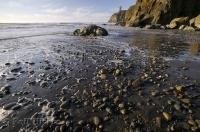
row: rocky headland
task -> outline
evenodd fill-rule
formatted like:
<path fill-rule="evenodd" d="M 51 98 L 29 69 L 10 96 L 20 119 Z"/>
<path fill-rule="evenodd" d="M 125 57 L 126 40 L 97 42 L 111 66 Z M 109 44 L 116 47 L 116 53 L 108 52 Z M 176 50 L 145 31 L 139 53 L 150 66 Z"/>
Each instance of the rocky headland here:
<path fill-rule="evenodd" d="M 136 27 L 157 28 L 162 28 L 187 30 L 192 31 L 199 30 L 200 28 L 200 1 L 198 0 L 137 0 L 136 4 L 132 6 L 127 10 L 120 11 L 116 13 L 110 18 L 109 22 L 119 24 L 117 25 Z"/>

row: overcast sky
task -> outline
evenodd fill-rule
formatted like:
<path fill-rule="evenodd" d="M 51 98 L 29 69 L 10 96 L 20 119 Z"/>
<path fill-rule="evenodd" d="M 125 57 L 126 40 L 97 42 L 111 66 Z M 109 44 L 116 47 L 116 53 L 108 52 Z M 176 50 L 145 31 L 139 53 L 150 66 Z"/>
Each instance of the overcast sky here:
<path fill-rule="evenodd" d="M 112 14 L 112 13 L 116 12 L 119 8 L 120 5 L 124 8 L 122 9 L 127 9 L 129 6 L 133 4 L 135 0 L 0 0 L 0 22 L 54 22 L 106 22 Z"/>

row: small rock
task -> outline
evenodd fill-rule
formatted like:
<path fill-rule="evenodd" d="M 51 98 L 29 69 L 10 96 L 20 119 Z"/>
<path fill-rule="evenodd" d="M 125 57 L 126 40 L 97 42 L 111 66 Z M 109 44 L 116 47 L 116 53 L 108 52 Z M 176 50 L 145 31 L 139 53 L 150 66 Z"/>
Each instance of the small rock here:
<path fill-rule="evenodd" d="M 113 114 L 112 113 L 111 109 L 107 107 L 106 109 L 106 113 L 107 111 L 109 114 Z"/>
<path fill-rule="evenodd" d="M 101 69 L 99 72 L 99 74 L 108 74 L 108 70 L 105 69 Z"/>
<path fill-rule="evenodd" d="M 8 63 L 5 63 L 5 66 L 10 66 L 12 64 Z"/>
<path fill-rule="evenodd" d="M 0 89 L 0 91 L 6 95 L 10 93 L 10 89 L 11 87 L 12 86 L 8 85 L 3 87 Z"/>
<path fill-rule="evenodd" d="M 103 80 L 107 79 L 107 75 L 105 74 L 101 74 L 99 77 Z"/>
<path fill-rule="evenodd" d="M 188 104 L 190 104 L 191 100 L 190 102 L 190 99 L 184 98 L 186 99 L 181 99 L 182 102 Z"/>
<path fill-rule="evenodd" d="M 168 121 L 172 120 L 172 115 L 166 112 L 163 112 L 163 114 L 164 118 Z"/>
<path fill-rule="evenodd" d="M 196 124 L 194 120 L 190 119 L 189 121 L 188 119 L 188 124 L 193 125 L 191 126 L 196 126 Z"/>
<path fill-rule="evenodd" d="M 2 91 L 0 91 L 0 98 L 3 98 L 4 95 Z"/>
<path fill-rule="evenodd" d="M 18 67 L 13 69 L 12 68 L 11 72 L 15 72 L 16 73 L 22 70 L 22 67 Z"/>
<path fill-rule="evenodd" d="M 180 104 L 174 104 L 174 108 L 178 111 L 182 110 L 181 109 L 181 108 Z"/>
<path fill-rule="evenodd" d="M 121 114 L 125 115 L 126 113 L 126 109 L 121 109 L 120 112 Z"/>
<path fill-rule="evenodd" d="M 16 102 L 11 102 L 13 103 L 9 103 L 3 106 L 4 111 L 5 110 L 9 110 L 14 106 L 16 105 Z"/>
<path fill-rule="evenodd" d="M 182 92 L 184 90 L 184 86 L 177 86 L 175 87 L 177 91 Z"/>
<path fill-rule="evenodd" d="M 155 119 L 156 123 L 156 125 L 159 127 L 161 127 L 161 117 L 156 117 L 156 121 Z"/>
<path fill-rule="evenodd" d="M 60 106 L 61 109 L 65 109 L 69 108 L 70 104 L 69 105 L 69 101 L 64 101 Z"/>
<path fill-rule="evenodd" d="M 10 109 L 15 110 L 17 110 L 21 108 L 21 105 L 17 104 Z"/>
<path fill-rule="evenodd" d="M 100 118 L 96 116 L 94 117 L 93 118 L 93 122 L 97 127 L 100 123 Z"/>
<path fill-rule="evenodd" d="M 46 81 L 42 81 L 40 84 L 41 87 L 43 88 L 48 86 L 48 82 Z"/>
<path fill-rule="evenodd" d="M 121 74 L 121 70 L 119 69 L 117 69 L 114 73 L 115 76 L 119 76 Z"/>
<path fill-rule="evenodd" d="M 124 108 L 125 107 L 124 103 L 120 103 L 118 106 L 120 107 L 118 108 Z"/>

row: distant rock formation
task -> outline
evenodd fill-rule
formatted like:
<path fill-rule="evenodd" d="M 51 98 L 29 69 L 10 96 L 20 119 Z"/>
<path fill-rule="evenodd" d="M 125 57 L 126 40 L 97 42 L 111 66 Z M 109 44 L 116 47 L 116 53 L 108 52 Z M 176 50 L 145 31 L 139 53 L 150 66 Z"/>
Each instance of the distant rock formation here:
<path fill-rule="evenodd" d="M 187 17 L 189 20 L 199 15 L 200 13 L 200 0 L 137 0 L 136 4 L 130 7 L 127 11 L 123 11 L 123 13 L 116 13 L 111 17 L 113 21 L 111 22 L 119 23 L 119 22 L 126 26 L 142 26 L 155 24 L 159 24 L 164 25 L 168 24 L 175 18 Z M 195 19 L 197 24 L 198 24 L 199 18 L 198 18 L 196 19 Z M 195 25 L 195 21 L 193 19 L 194 23 Z M 125 16 L 121 16 L 124 15 L 125 13 Z M 179 26 L 178 24 L 177 27 Z"/>
<path fill-rule="evenodd" d="M 122 25 L 125 26 L 125 21 L 126 21 L 125 17 L 126 13 L 126 10 L 121 10 L 123 11 L 119 11 L 118 13 L 113 14 L 108 22 L 110 23 L 114 23 L 118 25 Z"/>

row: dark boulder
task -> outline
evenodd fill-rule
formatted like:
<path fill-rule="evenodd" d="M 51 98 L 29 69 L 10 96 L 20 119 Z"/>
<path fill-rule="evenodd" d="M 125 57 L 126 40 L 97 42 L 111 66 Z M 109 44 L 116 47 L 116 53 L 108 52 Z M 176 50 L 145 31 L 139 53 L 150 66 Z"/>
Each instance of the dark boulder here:
<path fill-rule="evenodd" d="M 76 29 L 73 34 L 76 36 L 107 36 L 108 34 L 107 30 L 103 28 L 96 25 L 88 25 L 90 26 L 86 26 L 80 29 Z"/>

